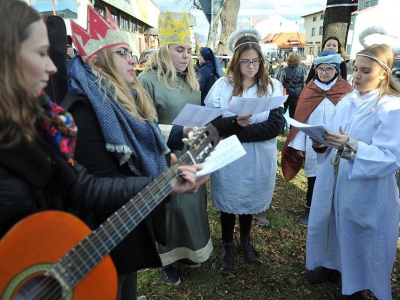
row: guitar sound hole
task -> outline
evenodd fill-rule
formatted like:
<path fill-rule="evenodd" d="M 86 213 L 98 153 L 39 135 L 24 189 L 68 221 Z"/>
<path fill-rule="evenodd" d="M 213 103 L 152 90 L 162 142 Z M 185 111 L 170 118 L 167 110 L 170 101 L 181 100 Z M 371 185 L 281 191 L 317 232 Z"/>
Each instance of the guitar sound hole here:
<path fill-rule="evenodd" d="M 62 299 L 62 289 L 58 281 L 51 277 L 41 275 L 34 277 L 29 280 L 19 288 L 15 296 L 16 300 L 56 300 Z"/>

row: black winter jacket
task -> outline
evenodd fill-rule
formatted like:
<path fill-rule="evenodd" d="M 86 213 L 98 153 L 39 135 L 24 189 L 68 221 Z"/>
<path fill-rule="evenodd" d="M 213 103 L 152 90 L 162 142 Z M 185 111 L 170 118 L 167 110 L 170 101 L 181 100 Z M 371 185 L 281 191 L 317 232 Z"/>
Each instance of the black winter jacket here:
<path fill-rule="evenodd" d="M 217 80 L 219 78 L 216 74 L 215 67 L 212 61 L 205 61 L 200 67 L 200 68 L 197 73 L 199 80 L 200 89 L 201 93 L 201 105 L 204 105 L 204 101 L 206 96 L 213 85 Z"/>
<path fill-rule="evenodd" d="M 284 80 L 283 85 L 287 90 L 287 94 L 291 97 L 299 97 L 302 90 L 305 84 L 304 80 L 306 73 L 306 72 L 304 68 L 300 66 L 296 67 L 292 67 L 288 66 L 284 68 L 285 75 L 285 79 Z"/>
<path fill-rule="evenodd" d="M 84 96 L 75 96 L 71 94 L 67 94 L 66 98 L 61 102 L 61 106 L 68 110 L 73 116 L 78 129 L 77 143 L 75 153 L 75 159 L 85 166 L 90 173 L 99 177 L 129 178 L 135 179 L 134 175 L 130 170 L 127 163 L 120 165 L 118 160 L 113 153 L 106 150 L 106 143 L 96 114 L 88 98 Z M 161 261 L 156 246 L 156 241 L 162 244 L 165 244 L 165 232 L 166 222 L 165 203 L 163 202 L 155 208 L 140 224 L 111 252 L 111 257 L 117 269 L 119 275 L 127 274 L 145 268 L 161 267 Z M 97 213 L 77 213 L 78 216 L 93 229 L 102 224 L 113 211 L 105 211 Z"/>
<path fill-rule="evenodd" d="M 150 177 L 132 178 L 98 178 L 89 174 L 85 168 L 76 162 L 74 168 L 66 162 L 53 147 L 39 137 L 32 146 L 22 142 L 11 149 L 0 151 L 0 238 L 15 224 L 20 220 L 34 213 L 47 210 L 59 210 L 68 211 L 72 209 L 82 211 L 115 211 L 151 182 L 154 178 Z"/>

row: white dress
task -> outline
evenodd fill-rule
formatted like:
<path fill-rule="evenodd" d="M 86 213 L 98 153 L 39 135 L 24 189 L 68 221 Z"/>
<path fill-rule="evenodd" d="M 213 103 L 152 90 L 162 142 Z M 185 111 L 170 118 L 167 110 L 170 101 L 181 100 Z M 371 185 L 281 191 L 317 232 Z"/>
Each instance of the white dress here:
<path fill-rule="evenodd" d="M 310 138 L 306 134 L 301 131 L 299 131 L 288 146 L 297 150 L 304 151 L 306 152 L 305 157 L 304 171 L 305 171 L 307 177 L 316 177 L 319 167 L 317 161 L 317 155 L 312 148 L 312 143 Z M 307 124 L 319 125 L 320 124 L 327 124 L 332 117 L 334 113 L 336 107 L 328 98 L 324 98 L 321 102 L 310 115 L 308 119 L 304 122 Z M 336 79 L 328 85 L 323 84 L 316 80 L 314 82 L 317 86 L 326 91 L 330 90 L 337 81 Z"/>
<path fill-rule="evenodd" d="M 308 270 L 321 266 L 338 270 L 342 273 L 342 294 L 347 295 L 364 290 L 371 290 L 378 299 L 383 300 L 391 299 L 391 273 L 394 261 L 399 229 L 399 201 L 394 172 L 400 168 L 400 132 L 399 128 L 400 112 L 400 97 L 383 96 L 375 109 L 378 90 L 371 91 L 361 98 L 359 92 L 355 90 L 339 102 L 329 127 L 338 131 L 339 125 L 352 138 L 358 141 L 358 148 L 354 161 L 340 159 L 333 205 L 331 212 L 331 195 L 334 188 L 335 176 L 331 158 L 337 149 L 333 149 L 325 155 L 319 155 L 321 159 L 325 158 L 318 173 L 314 191 L 308 227 L 306 260 Z M 328 252 L 324 251 L 328 240 Z M 327 231 L 328 221 L 330 232 Z"/>
<path fill-rule="evenodd" d="M 258 142 L 241 143 L 247 153 L 242 157 L 221 169 L 211 174 L 211 196 L 213 204 L 216 208 L 226 213 L 241 214 L 255 214 L 264 211 L 269 208 L 272 198 L 276 180 L 277 162 L 277 145 L 276 138 Z M 220 78 L 213 86 L 209 92 L 205 100 L 205 106 L 227 108 L 229 105 L 229 100 L 233 87 L 224 78 Z M 274 86 L 273 92 L 270 85 L 268 89 L 272 92 L 270 96 L 282 96 L 282 84 L 275 79 L 271 79 Z M 251 116 L 251 123 L 257 123 L 267 120 L 269 116 L 269 111 L 261 113 Z M 257 91 L 256 87 L 252 87 L 244 91 L 242 97 L 253 98 L 257 98 Z M 222 117 L 227 117 L 234 116 L 232 112 L 224 112 Z"/>

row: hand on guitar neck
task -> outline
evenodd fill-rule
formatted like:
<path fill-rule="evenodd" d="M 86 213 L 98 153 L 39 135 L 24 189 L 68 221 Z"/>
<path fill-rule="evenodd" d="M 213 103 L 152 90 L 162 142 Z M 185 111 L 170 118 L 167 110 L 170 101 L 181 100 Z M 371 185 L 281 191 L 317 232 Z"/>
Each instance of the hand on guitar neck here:
<path fill-rule="evenodd" d="M 193 194 L 197 192 L 198 188 L 208 180 L 209 176 L 205 176 L 198 180 L 196 180 L 196 175 L 197 171 L 199 171 L 203 168 L 201 164 L 195 164 L 191 166 L 182 166 L 178 167 L 178 172 L 182 178 L 182 180 L 179 185 L 178 185 L 172 190 L 171 194 L 174 195 L 174 194 L 187 193 Z M 175 154 L 171 154 L 171 165 L 175 164 L 178 160 Z"/>
<path fill-rule="evenodd" d="M 17 223 L 0 241 L 0 300 L 19 299 L 31 300 L 46 299 L 87 299 L 106 300 L 115 299 L 117 291 L 117 276 L 115 268 L 108 254 L 128 234 L 161 202 L 171 193 L 194 193 L 206 181 L 208 177 L 196 181 L 196 172 L 202 169 L 201 164 L 219 142 L 218 132 L 214 126 L 210 125 L 194 134 L 190 134 L 189 150 L 177 160 L 176 156 L 172 156 L 172 166 L 131 199 L 96 229 L 92 231 L 80 220 L 74 216 L 64 212 L 56 211 L 46 211 L 31 215 Z"/>

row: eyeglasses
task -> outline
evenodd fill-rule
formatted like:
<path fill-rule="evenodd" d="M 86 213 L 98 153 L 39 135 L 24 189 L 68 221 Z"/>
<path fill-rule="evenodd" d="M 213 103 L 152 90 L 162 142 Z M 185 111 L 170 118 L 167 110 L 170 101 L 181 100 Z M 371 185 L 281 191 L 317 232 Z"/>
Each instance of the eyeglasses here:
<path fill-rule="evenodd" d="M 116 50 L 115 53 L 119 55 L 124 57 L 127 62 L 130 63 L 136 64 L 135 58 L 132 53 L 127 50 L 123 48 L 122 49 Z"/>
<path fill-rule="evenodd" d="M 259 59 L 251 60 L 253 61 L 247 60 L 239 60 L 239 61 L 241 65 L 246 67 L 250 66 L 251 63 L 254 66 L 259 66 L 262 61 L 262 60 L 260 57 Z"/>
<path fill-rule="evenodd" d="M 336 68 L 330 68 L 332 67 L 325 69 L 319 67 L 315 70 L 317 70 L 317 72 L 322 74 L 324 71 L 327 75 L 328 74 L 332 73 L 335 69 Z"/>

